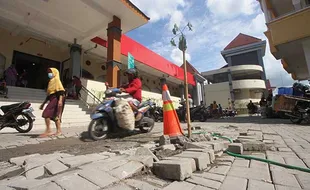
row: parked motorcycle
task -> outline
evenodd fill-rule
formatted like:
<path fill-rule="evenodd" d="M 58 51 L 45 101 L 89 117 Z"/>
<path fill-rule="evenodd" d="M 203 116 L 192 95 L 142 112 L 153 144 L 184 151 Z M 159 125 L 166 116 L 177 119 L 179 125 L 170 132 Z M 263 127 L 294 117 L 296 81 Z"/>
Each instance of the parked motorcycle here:
<path fill-rule="evenodd" d="M 162 107 L 160 107 L 156 106 L 156 104 L 155 102 L 145 114 L 145 116 L 149 117 L 150 118 L 154 119 L 155 122 L 162 122 L 163 120 L 163 111 Z"/>
<path fill-rule="evenodd" d="M 114 111 L 115 103 L 116 99 L 121 97 L 118 95 L 121 94 L 120 89 L 116 88 L 112 89 L 110 88 L 105 91 L 106 99 L 95 109 L 95 113 L 91 114 L 91 118 L 92 120 L 89 125 L 88 129 L 88 133 L 90 137 L 94 140 L 99 140 L 107 138 L 109 134 L 116 133 L 127 131 L 119 127 Z M 150 132 L 154 127 L 155 123 L 154 120 L 144 115 L 141 120 L 135 123 L 135 128 L 139 128 L 141 132 L 146 133 Z M 146 112 L 154 103 L 150 101 L 146 101 L 141 103 L 137 109 L 142 109 Z"/>
<path fill-rule="evenodd" d="M 208 113 L 207 110 L 204 105 L 199 105 L 201 106 L 197 106 L 190 109 L 191 120 L 192 122 L 197 120 L 201 122 L 205 122 L 206 121 L 208 117 Z"/>
<path fill-rule="evenodd" d="M 22 103 L 10 104 L 12 105 L 1 106 L 0 108 L 4 114 L 5 115 L 0 115 L 0 130 L 1 130 L 6 127 L 14 128 L 15 129 L 19 132 L 21 133 L 25 133 L 30 132 L 33 126 L 33 122 L 35 121 L 35 117 L 32 112 L 34 111 L 29 102 L 20 102 Z M 28 124 L 28 127 L 24 128 L 23 127 Z"/>
<path fill-rule="evenodd" d="M 234 110 L 224 109 L 222 115 L 224 117 L 235 117 L 236 114 L 237 116 L 237 111 Z"/>

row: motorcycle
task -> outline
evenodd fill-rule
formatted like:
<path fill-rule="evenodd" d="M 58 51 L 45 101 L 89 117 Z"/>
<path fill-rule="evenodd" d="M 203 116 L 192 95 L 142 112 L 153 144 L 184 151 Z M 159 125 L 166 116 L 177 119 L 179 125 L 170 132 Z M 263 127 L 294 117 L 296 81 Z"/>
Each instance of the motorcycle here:
<path fill-rule="evenodd" d="M 161 107 L 156 106 L 156 104 L 155 102 L 145 114 L 148 117 L 154 119 L 155 122 L 162 122 L 163 120 L 163 111 Z"/>
<path fill-rule="evenodd" d="M 22 133 L 26 133 L 30 131 L 33 127 L 33 122 L 35 121 L 35 117 L 32 112 L 34 111 L 29 102 L 20 102 L 22 103 L 10 104 L 12 105 L 1 106 L 0 108 L 4 114 L 0 116 L 0 130 L 1 130 L 6 127 L 15 128 L 18 132 Z M 22 128 L 27 124 L 29 124 L 27 128 Z"/>
<path fill-rule="evenodd" d="M 237 111 L 233 110 L 225 109 L 224 108 L 222 116 L 223 115 L 225 117 L 235 117 L 236 114 L 237 116 Z"/>
<path fill-rule="evenodd" d="M 199 120 L 201 122 L 205 122 L 207 120 L 208 114 L 207 110 L 204 105 L 200 105 L 190 109 L 191 121 L 194 122 L 195 120 Z"/>
<path fill-rule="evenodd" d="M 299 99 L 301 100 L 297 100 L 294 107 L 292 111 L 292 113 L 288 114 L 289 113 L 285 114 L 290 117 L 291 122 L 295 124 L 299 124 L 303 121 L 306 121 L 308 124 L 310 121 L 310 104 L 309 100 L 310 96 L 310 87 L 307 85 L 306 85 L 299 83 L 295 83 L 293 84 L 294 94 L 296 95 L 298 94 L 306 98 L 305 100 Z"/>
<path fill-rule="evenodd" d="M 128 130 L 120 128 L 118 125 L 114 110 L 116 98 L 122 98 L 120 89 L 116 88 L 110 88 L 105 91 L 106 99 L 95 109 L 95 113 L 91 114 L 91 118 L 92 120 L 89 125 L 88 129 L 88 133 L 90 137 L 94 140 L 99 140 L 107 138 L 109 134 L 125 132 L 128 132 Z M 153 119 L 145 116 L 144 114 L 141 120 L 135 122 L 135 128 L 138 128 L 141 132 L 146 133 L 151 132 L 154 127 L 155 123 Z M 138 108 L 140 110 L 144 110 L 143 114 L 144 113 L 148 112 L 147 111 L 154 103 L 150 101 L 146 101 L 141 103 Z"/>

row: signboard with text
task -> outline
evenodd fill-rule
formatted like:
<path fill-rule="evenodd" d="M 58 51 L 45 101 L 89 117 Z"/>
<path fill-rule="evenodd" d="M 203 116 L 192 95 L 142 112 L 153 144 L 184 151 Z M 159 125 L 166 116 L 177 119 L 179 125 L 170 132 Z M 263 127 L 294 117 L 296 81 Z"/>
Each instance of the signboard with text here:
<path fill-rule="evenodd" d="M 130 69 L 135 68 L 134 59 L 134 58 L 128 51 L 128 69 Z"/>

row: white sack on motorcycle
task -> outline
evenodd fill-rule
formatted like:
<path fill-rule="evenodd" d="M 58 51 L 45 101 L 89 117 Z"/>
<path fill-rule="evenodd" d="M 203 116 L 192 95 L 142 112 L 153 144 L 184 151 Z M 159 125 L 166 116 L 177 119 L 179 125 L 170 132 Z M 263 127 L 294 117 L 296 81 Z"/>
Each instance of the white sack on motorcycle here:
<path fill-rule="evenodd" d="M 118 99 L 120 100 L 116 100 L 115 104 L 116 104 L 115 110 L 115 114 L 119 127 L 129 130 L 134 130 L 135 126 L 135 119 L 134 114 L 129 104 L 126 100 L 124 100 Z"/>

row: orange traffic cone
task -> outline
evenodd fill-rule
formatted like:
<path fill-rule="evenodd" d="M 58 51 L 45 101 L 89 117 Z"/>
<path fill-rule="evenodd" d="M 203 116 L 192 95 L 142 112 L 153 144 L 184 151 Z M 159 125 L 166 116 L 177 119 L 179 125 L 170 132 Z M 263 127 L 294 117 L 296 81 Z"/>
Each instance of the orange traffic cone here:
<path fill-rule="evenodd" d="M 171 100 L 170 95 L 168 88 L 166 84 L 164 84 L 162 90 L 163 108 L 163 117 L 164 131 L 164 135 L 168 135 L 171 137 L 173 137 L 183 135 L 183 132 L 180 125 L 179 119 L 175 110 L 173 104 Z"/>

